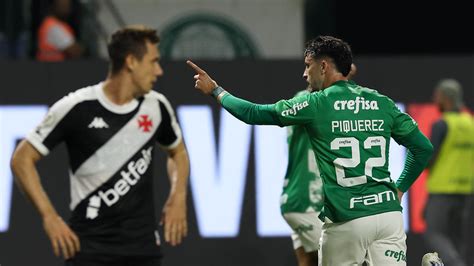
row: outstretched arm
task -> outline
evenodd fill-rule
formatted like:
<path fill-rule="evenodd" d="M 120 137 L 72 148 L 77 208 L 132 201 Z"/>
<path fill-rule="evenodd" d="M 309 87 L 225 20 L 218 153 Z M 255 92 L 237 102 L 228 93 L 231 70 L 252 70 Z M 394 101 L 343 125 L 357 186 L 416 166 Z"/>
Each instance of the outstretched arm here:
<path fill-rule="evenodd" d="M 187 209 L 186 202 L 188 178 L 189 174 L 189 160 L 187 152 L 183 141 L 174 148 L 169 150 L 168 151 L 167 170 L 170 181 L 171 188 L 170 189 L 170 193 L 163 209 L 163 213 L 161 221 L 164 225 L 165 241 L 169 242 L 173 247 L 181 243 L 183 238 L 187 235 L 188 228 L 187 227 L 187 214 L 186 216 Z"/>
<path fill-rule="evenodd" d="M 14 153 L 11 162 L 11 166 L 15 176 L 15 181 L 19 187 L 33 203 L 42 218 L 44 228 L 51 242 L 55 255 L 60 256 L 61 252 L 65 259 L 73 257 L 80 249 L 79 238 L 69 227 L 58 214 L 50 201 L 41 184 L 38 172 L 36 168 L 36 163 L 41 157 L 40 153 L 27 141 L 23 140 L 20 143 Z"/>
<path fill-rule="evenodd" d="M 214 96 L 221 105 L 230 113 L 238 119 L 248 124 L 269 125 L 276 125 L 283 126 L 276 115 L 275 104 L 264 104 L 264 105 L 252 103 L 234 96 L 227 92 L 221 87 L 203 70 L 188 59 L 187 64 L 195 70 L 196 74 L 194 77 L 195 81 L 195 87 L 203 93 L 205 94 Z"/>

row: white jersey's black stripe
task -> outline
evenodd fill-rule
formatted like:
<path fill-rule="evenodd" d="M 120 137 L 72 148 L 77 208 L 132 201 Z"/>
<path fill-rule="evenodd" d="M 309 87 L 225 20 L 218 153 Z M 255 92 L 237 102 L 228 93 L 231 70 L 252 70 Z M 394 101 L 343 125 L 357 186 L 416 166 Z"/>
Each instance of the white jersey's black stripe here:
<path fill-rule="evenodd" d="M 71 227 L 81 238 L 81 251 L 102 250 L 107 253 L 119 254 L 124 252 L 128 255 L 158 255 L 154 232 L 157 227 L 157 221 L 153 196 L 153 168 L 151 164 L 141 175 L 136 168 L 136 176 L 131 172 L 128 165 L 123 165 L 112 177 L 89 194 L 73 211 L 70 221 Z M 140 160 L 151 160 L 153 156 L 152 147 L 155 140 L 150 140 L 129 159 L 136 165 Z M 142 246 L 136 247 L 137 243 L 136 239 L 141 239 Z M 108 242 L 104 243 L 105 238 Z M 146 157 L 151 155 L 150 159 Z"/>

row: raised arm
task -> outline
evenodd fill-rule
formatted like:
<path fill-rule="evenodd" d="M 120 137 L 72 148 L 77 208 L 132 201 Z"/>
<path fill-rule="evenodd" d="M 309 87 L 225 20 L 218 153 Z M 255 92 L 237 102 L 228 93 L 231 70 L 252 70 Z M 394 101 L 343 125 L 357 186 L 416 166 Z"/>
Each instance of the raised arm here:
<path fill-rule="evenodd" d="M 239 98 L 232 95 L 219 86 L 205 71 L 195 64 L 188 60 L 187 63 L 196 73 L 194 79 L 196 80 L 195 87 L 203 93 L 207 95 L 211 95 L 215 97 L 220 104 L 230 113 L 238 119 L 248 124 L 271 125 L 282 125 L 275 114 L 275 108 L 273 104 L 265 105 L 256 104 Z"/>
<path fill-rule="evenodd" d="M 11 160 L 11 167 L 15 177 L 16 184 L 32 202 L 42 218 L 44 228 L 51 242 L 55 255 L 58 256 L 62 255 L 66 259 L 73 257 L 80 249 L 80 245 L 78 237 L 69 227 L 58 214 L 42 186 L 36 166 L 37 161 L 43 156 L 27 141 L 23 139 L 19 144 L 14 153 Z"/>
<path fill-rule="evenodd" d="M 205 94 L 214 96 L 219 103 L 230 113 L 238 119 L 248 124 L 259 125 L 275 125 L 282 126 L 299 124 L 303 124 L 311 120 L 314 116 L 308 108 L 307 112 L 300 110 L 308 106 L 309 101 L 307 96 L 294 98 L 289 100 L 282 100 L 274 104 L 256 104 L 239 98 L 232 95 L 221 87 L 202 69 L 188 59 L 187 64 L 197 73 L 194 76 L 196 88 Z"/>

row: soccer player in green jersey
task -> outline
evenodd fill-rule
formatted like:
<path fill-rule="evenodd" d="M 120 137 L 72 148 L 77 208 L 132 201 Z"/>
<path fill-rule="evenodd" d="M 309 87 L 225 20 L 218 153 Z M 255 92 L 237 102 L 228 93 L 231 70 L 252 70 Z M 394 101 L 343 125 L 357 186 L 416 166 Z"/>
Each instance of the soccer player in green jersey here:
<path fill-rule="evenodd" d="M 274 104 L 259 105 L 235 97 L 218 85 L 206 72 L 190 61 L 186 62 L 198 73 L 194 77 L 196 81 L 195 87 L 205 94 L 213 95 L 224 108 L 237 118 L 249 124 L 274 125 L 284 126 L 293 125 L 303 125 L 308 133 L 323 183 L 324 206 L 319 217 L 324 223 L 320 243 L 319 258 L 321 265 L 361 265 L 365 260 L 371 265 L 406 265 L 406 237 L 403 227 L 400 199 L 423 170 L 432 154 L 433 148 L 430 142 L 420 131 L 415 121 L 409 116 L 399 110 L 391 99 L 375 91 L 361 86 L 347 80 L 352 61 L 352 53 L 349 45 L 340 39 L 329 36 L 319 36 L 308 43 L 304 54 L 306 67 L 303 76 L 314 89 L 319 91 L 285 100 L 281 100 Z M 404 170 L 395 184 L 392 180 L 388 168 L 390 136 L 408 149 L 407 157 Z"/>
<path fill-rule="evenodd" d="M 295 252 L 299 266 L 314 266 L 318 265 L 318 257 L 317 253 L 322 227 L 322 222 L 317 218 L 323 206 L 322 183 L 319 170 L 312 147 L 311 146 L 309 137 L 303 125 L 287 126 L 288 138 L 288 162 L 281 199 L 281 211 L 284 218 L 293 231 L 291 236 Z M 294 96 L 299 96 L 311 93 L 314 89 L 310 85 L 304 90 L 300 91 Z M 350 79 L 354 76 L 357 70 L 355 64 L 352 64 L 347 78 Z"/>
<path fill-rule="evenodd" d="M 299 266 L 314 266 L 318 265 L 318 257 L 317 253 L 322 227 L 322 222 L 317 218 L 323 206 L 322 185 L 319 170 L 310 141 L 309 137 L 304 126 L 300 125 L 296 125 L 287 127 L 288 135 L 288 162 L 281 199 L 281 211 L 284 218 L 293 231 L 291 237 Z M 312 90 L 310 86 L 308 89 L 298 92 L 296 96 L 309 94 Z"/>

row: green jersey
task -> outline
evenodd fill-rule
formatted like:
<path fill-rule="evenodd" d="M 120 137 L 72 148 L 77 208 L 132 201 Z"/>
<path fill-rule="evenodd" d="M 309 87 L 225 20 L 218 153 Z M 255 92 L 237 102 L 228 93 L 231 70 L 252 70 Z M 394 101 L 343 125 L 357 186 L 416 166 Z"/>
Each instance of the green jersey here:
<path fill-rule="evenodd" d="M 323 206 L 322 185 L 322 181 L 320 177 L 319 169 L 311 146 L 309 137 L 304 126 L 300 125 L 296 126 L 291 126 L 287 127 L 288 133 L 288 164 L 284 181 L 283 192 L 281 198 L 281 213 L 296 212 L 320 212 Z M 298 93 L 296 96 L 309 94 L 307 89 Z"/>
<path fill-rule="evenodd" d="M 310 143 L 316 155 L 316 160 L 323 183 L 324 206 L 319 217 L 324 220 L 326 218 L 334 222 L 339 222 L 390 211 L 402 211 L 397 195 L 397 188 L 405 193 L 427 164 L 433 149 L 429 141 L 419 130 L 413 119 L 408 115 L 400 111 L 392 100 L 374 90 L 362 87 L 352 82 L 340 80 L 322 91 L 299 96 L 267 105 L 257 105 L 233 96 L 226 92 L 220 99 L 222 106 L 239 119 L 250 124 L 270 124 L 282 126 L 295 125 L 303 125 L 309 137 Z M 404 170 L 395 185 L 388 170 L 390 136 L 409 149 Z"/>

